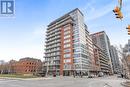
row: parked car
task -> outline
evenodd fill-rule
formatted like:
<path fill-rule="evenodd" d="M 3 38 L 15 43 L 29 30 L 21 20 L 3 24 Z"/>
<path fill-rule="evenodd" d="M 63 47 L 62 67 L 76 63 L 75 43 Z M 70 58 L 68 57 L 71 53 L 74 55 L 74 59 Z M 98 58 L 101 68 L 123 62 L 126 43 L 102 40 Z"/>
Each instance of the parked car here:
<path fill-rule="evenodd" d="M 42 72 L 38 74 L 40 75 L 38 76 L 45 77 L 46 74 L 43 72 Z"/>
<path fill-rule="evenodd" d="M 94 78 L 96 76 L 94 75 L 89 75 L 88 78 Z"/>
<path fill-rule="evenodd" d="M 99 72 L 98 77 L 103 77 L 105 75 L 101 72 Z"/>
<path fill-rule="evenodd" d="M 89 78 L 93 78 L 90 74 L 88 77 Z"/>
<path fill-rule="evenodd" d="M 118 78 L 122 78 L 121 74 L 118 74 L 117 76 Z"/>

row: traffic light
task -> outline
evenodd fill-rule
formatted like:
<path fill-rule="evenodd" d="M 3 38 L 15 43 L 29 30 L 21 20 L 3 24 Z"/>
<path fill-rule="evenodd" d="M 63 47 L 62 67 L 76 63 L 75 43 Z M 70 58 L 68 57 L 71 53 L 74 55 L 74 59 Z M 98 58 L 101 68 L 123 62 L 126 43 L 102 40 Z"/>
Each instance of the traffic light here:
<path fill-rule="evenodd" d="M 120 11 L 120 9 L 117 5 L 113 11 L 115 13 L 119 11 Z"/>
<path fill-rule="evenodd" d="M 114 8 L 116 9 L 113 10 L 114 14 L 115 12 L 116 18 L 122 19 L 123 17 L 123 15 L 119 7 L 118 6 Z"/>
<path fill-rule="evenodd" d="M 114 15 L 118 15 L 115 17 L 118 18 L 122 19 L 123 17 L 123 15 L 121 11 L 119 11 Z"/>
<path fill-rule="evenodd" d="M 130 35 L 130 25 L 127 25 L 129 26 L 125 29 L 128 29 L 128 35 Z"/>

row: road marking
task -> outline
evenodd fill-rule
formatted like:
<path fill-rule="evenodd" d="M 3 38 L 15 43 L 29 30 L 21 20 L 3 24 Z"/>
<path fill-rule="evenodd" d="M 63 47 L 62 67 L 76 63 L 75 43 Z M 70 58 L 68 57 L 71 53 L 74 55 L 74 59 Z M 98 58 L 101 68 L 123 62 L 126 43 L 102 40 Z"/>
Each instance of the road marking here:
<path fill-rule="evenodd" d="M 17 87 L 25 87 L 25 86 L 13 84 L 10 84 L 10 86 Z"/>
<path fill-rule="evenodd" d="M 18 80 L 7 80 L 3 79 L 5 80 L 0 80 L 0 84 L 2 84 L 8 82 L 13 82 Z"/>
<path fill-rule="evenodd" d="M 104 86 L 105 87 L 113 87 L 111 86 L 106 83 Z"/>

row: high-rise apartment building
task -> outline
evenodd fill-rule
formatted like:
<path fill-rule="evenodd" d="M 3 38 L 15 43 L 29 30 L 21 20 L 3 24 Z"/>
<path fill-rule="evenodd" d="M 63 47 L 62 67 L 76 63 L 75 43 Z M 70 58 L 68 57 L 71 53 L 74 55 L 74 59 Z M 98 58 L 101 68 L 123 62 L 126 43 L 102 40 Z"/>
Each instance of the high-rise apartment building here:
<path fill-rule="evenodd" d="M 130 54 L 130 39 L 129 39 L 127 44 L 124 46 L 123 51 L 125 53 L 128 55 Z"/>
<path fill-rule="evenodd" d="M 77 73 L 84 73 L 91 72 L 93 67 L 93 58 L 94 60 L 93 47 L 92 40 L 89 35 L 89 33 L 87 29 L 87 27 L 84 22 L 84 17 L 82 13 L 79 9 L 78 10 L 77 8 L 72 11 L 57 19 L 49 24 L 47 29 L 46 40 L 45 57 L 45 63 L 46 69 L 48 74 L 52 74 L 55 72 L 60 75 L 71 75 L 74 71 Z"/>
<path fill-rule="evenodd" d="M 108 37 L 106 33 L 104 32 L 106 31 L 102 31 L 100 32 L 96 32 L 98 33 L 91 34 L 91 37 L 93 41 L 93 43 L 100 47 L 105 53 L 106 54 L 108 59 L 109 59 L 109 62 L 111 73 L 113 73 L 112 65 L 111 61 L 110 50 L 110 42 Z"/>
<path fill-rule="evenodd" d="M 130 55 L 130 38 L 128 41 L 128 52 Z"/>
<path fill-rule="evenodd" d="M 111 45 L 110 49 L 111 57 L 112 61 L 113 71 L 115 74 L 120 73 L 120 64 L 119 60 L 118 53 L 117 49 L 113 46 Z"/>
<path fill-rule="evenodd" d="M 99 74 L 100 72 L 104 74 L 109 74 L 110 72 L 110 67 L 108 63 L 109 60 L 108 60 L 107 56 L 103 50 L 95 44 L 93 44 L 94 48 L 94 55 L 95 65 L 97 70 L 96 70 Z"/>

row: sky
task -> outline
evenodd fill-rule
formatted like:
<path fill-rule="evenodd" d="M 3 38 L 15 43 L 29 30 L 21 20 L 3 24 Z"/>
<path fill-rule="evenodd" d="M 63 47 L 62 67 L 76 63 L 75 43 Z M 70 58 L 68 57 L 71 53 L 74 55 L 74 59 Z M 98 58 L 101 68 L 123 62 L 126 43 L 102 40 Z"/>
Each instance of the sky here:
<path fill-rule="evenodd" d="M 84 20 L 87 26 L 90 33 L 93 33 L 104 30 L 107 34 L 110 39 L 111 44 L 113 45 L 117 45 L 122 44 L 122 45 L 126 44 L 129 38 L 130 38 L 127 34 L 126 26 L 130 23 L 130 0 L 123 0 L 123 5 L 122 10 L 124 17 L 122 21 L 118 19 L 116 19 L 114 13 L 111 11 L 115 8 L 114 7 L 118 5 L 118 0 L 15 0 L 15 13 L 14 17 L 0 17 L 0 60 L 3 60 L 8 61 L 12 59 L 18 60 L 21 58 L 28 57 L 32 57 L 37 58 L 43 60 L 45 46 L 46 30 L 48 24 L 68 12 L 76 8 L 80 9 L 84 15 Z"/>

